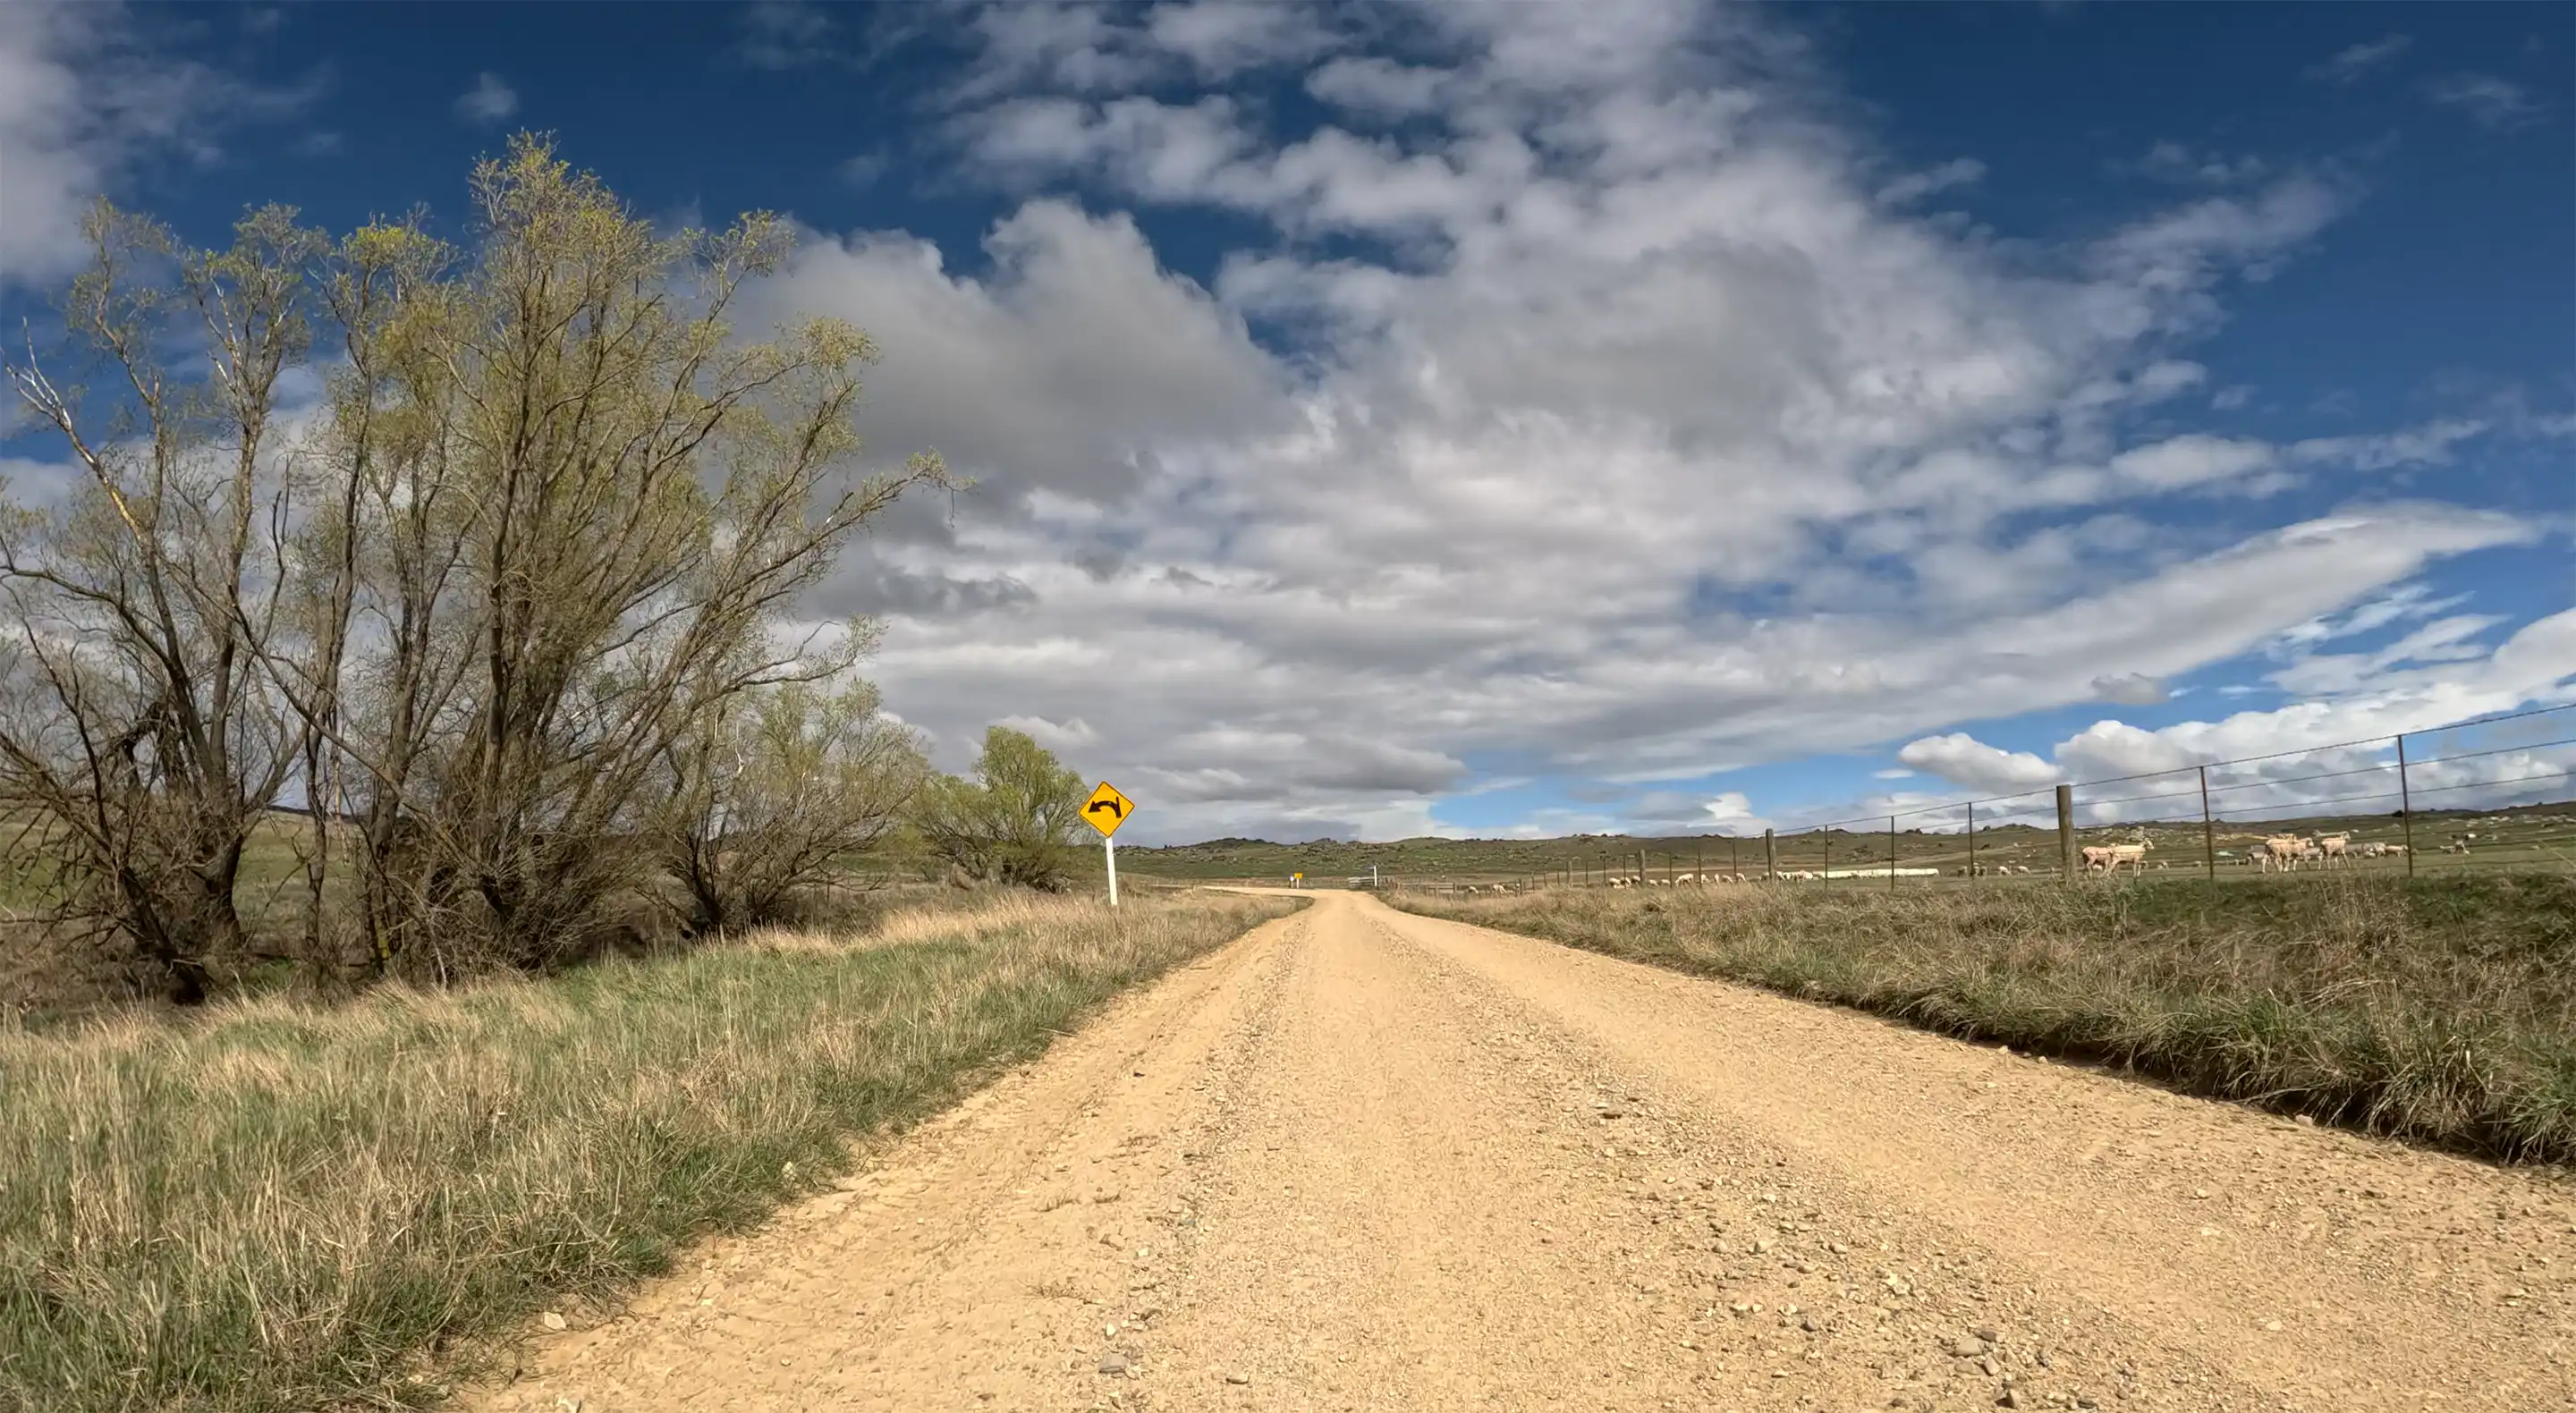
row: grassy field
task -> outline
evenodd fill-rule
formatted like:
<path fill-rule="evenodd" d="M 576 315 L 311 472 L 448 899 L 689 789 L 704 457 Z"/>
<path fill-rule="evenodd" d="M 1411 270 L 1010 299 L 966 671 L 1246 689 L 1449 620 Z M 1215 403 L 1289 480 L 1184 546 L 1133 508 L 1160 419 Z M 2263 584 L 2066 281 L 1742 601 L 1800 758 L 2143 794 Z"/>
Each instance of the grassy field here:
<path fill-rule="evenodd" d="M 1948 1033 L 2133 1068 L 2201 1093 L 2493 1156 L 2536 1161 L 2576 1161 L 2576 881 L 2560 874 L 2406 879 L 2350 875 L 2256 881 L 2221 889 L 2162 879 L 2098 886 L 1887 891 L 1802 887 L 1545 891 L 1497 896 L 1396 893 L 1395 902 L 1414 911 L 1524 933 L 1621 957 L 1874 1011 Z"/>
<path fill-rule="evenodd" d="M 748 1223 L 850 1166 L 855 1137 L 918 1117 L 959 1096 L 993 1067 L 1035 1054 L 1089 1007 L 1296 905 L 1280 900 L 1199 893 L 1135 900 L 1115 914 L 1093 900 L 1000 900 L 977 909 L 900 913 L 860 939 L 780 934 L 655 962 L 610 962 L 541 981 L 500 981 L 441 994 L 383 990 L 336 1010 L 275 998 L 225 1003 L 181 1024 L 129 1015 L 41 1033 L 0 1025 L 0 1407 L 14 1410 L 254 1410 L 427 1403 L 476 1338 L 567 1298 L 600 1297 L 666 1265 L 692 1236 Z"/>
<path fill-rule="evenodd" d="M 1310 884 L 1337 886 L 1376 867 L 1384 877 L 1413 882 L 1485 883 L 1602 871 L 1634 874 L 1642 851 L 1648 876 L 1715 871 L 1761 873 L 1764 847 L 1759 837 L 1590 835 L 1538 840 L 1419 838 L 1371 843 L 1322 839 L 1297 845 L 1235 838 L 1167 848 L 1121 848 L 1121 873 L 1194 881 L 1237 879 L 1284 882 L 1292 872 L 1306 872 Z M 2419 873 L 2490 872 L 2576 865 L 2576 804 L 2546 804 L 2494 811 L 2417 811 L 2411 825 Z M 1969 843 L 1961 832 L 1838 830 L 1779 835 L 1776 844 L 1780 870 L 1886 866 L 1892 853 L 1901 868 L 1957 869 L 1969 862 Z M 2254 874 L 2240 863 L 2246 845 L 2273 833 L 2349 833 L 2355 843 L 2402 841 L 2409 828 L 2385 813 L 2246 823 L 2221 821 L 2212 829 L 2222 877 Z M 2197 819 L 2077 830 L 2078 845 L 2129 841 L 2145 830 L 2164 873 L 2203 867 L 2203 830 Z M 1982 865 L 2008 864 L 2048 873 L 2059 866 L 2055 826 L 2014 825 L 1979 829 L 1975 858 Z M 2481 834 L 2470 855 L 2445 855 L 2441 847 L 2455 833 Z M 2395 857 L 2353 864 L 2373 872 L 2404 874 L 2405 860 Z M 1904 887 L 1932 881 L 1906 879 Z"/>

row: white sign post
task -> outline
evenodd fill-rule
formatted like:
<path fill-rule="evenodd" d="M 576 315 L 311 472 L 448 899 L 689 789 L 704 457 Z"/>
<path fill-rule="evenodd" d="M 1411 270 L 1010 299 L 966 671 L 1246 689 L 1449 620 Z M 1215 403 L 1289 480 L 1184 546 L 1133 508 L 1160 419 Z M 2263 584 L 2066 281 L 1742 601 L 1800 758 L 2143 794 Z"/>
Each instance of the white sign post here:
<path fill-rule="evenodd" d="M 1133 803 L 1108 782 L 1102 781 L 1085 803 L 1082 817 L 1103 836 L 1109 901 L 1113 908 L 1117 906 L 1118 896 L 1114 844 L 1114 835 L 1133 811 Z"/>

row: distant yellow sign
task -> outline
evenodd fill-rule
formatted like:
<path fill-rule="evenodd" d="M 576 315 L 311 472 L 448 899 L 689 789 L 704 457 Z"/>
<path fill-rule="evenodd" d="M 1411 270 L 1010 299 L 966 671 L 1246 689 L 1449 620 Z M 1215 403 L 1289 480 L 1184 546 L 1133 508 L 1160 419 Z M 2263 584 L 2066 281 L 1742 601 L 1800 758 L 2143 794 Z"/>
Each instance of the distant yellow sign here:
<path fill-rule="evenodd" d="M 1113 836 L 1133 811 L 1133 803 L 1107 781 L 1101 781 L 1083 807 L 1082 817 L 1104 837 Z"/>

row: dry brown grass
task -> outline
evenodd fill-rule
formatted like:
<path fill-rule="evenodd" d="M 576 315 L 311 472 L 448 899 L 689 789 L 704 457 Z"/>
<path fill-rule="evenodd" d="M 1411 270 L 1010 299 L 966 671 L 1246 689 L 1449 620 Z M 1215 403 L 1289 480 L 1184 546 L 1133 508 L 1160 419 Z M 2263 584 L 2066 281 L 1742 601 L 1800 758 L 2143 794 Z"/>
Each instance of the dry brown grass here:
<path fill-rule="evenodd" d="M 1870 1010 L 1946 1032 L 2129 1066 L 2199 1092 L 2481 1153 L 2546 1162 L 2576 1159 L 2576 879 L 2532 876 L 2256 880 L 2213 889 L 2194 881 L 1889 892 L 1864 886 L 1556 891 L 1488 898 L 1399 895 L 1400 906 Z"/>
<path fill-rule="evenodd" d="M 224 1004 L 185 1024 L 131 1014 L 43 1032 L 0 1025 L 0 1409 L 268 1409 L 426 1402 L 437 1394 L 438 1351 L 554 1299 L 607 1296 L 704 1231 L 742 1225 L 847 1167 L 852 1135 L 914 1118 L 955 1097 L 993 1066 L 1033 1054 L 1090 1006 L 1291 906 L 1237 895 L 1189 894 L 1109 909 L 1090 900 L 995 898 L 962 910 L 911 909 L 861 938 L 763 937 L 666 960 L 610 963 L 543 981 L 502 981 L 446 992 L 386 989 L 340 1009 L 277 998 Z"/>

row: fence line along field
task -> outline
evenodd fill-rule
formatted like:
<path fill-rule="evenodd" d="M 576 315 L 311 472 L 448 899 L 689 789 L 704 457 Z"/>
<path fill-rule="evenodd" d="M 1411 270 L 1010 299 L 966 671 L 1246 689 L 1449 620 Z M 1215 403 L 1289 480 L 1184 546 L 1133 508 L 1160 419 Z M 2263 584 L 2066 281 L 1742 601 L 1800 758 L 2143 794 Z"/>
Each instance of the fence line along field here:
<path fill-rule="evenodd" d="M 1367 881 L 1409 887 L 1643 886 L 1767 881 L 1912 887 L 2045 878 L 2191 872 L 2221 881 L 2276 872 L 2307 874 L 2360 869 L 2404 875 L 2576 868 L 2576 704 L 2471 721 L 2426 731 L 2246 758 L 2205 761 L 1999 796 L 1896 806 L 1884 813 L 1761 834 L 1587 835 L 1542 840 L 1421 838 L 1370 844 L 1325 839 L 1291 846 L 1238 838 L 1130 854 L 1136 871 L 1174 879 L 1284 879 L 1302 871 L 1313 886 Z"/>

